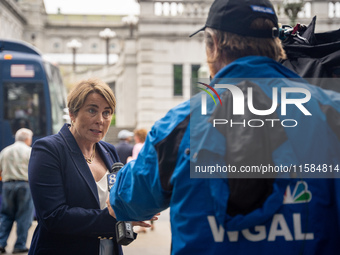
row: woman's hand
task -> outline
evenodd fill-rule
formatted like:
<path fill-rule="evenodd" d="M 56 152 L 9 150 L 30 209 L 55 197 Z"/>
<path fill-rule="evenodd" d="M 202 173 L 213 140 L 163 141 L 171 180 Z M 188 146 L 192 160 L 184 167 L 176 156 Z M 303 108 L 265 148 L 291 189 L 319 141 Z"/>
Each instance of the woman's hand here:
<path fill-rule="evenodd" d="M 116 218 L 116 216 L 113 209 L 112 208 L 110 203 L 109 196 L 108 197 L 106 201 L 107 207 L 111 216 L 115 218 Z"/>
<path fill-rule="evenodd" d="M 134 226 L 139 226 L 149 228 L 151 227 L 151 224 L 147 223 L 144 221 L 133 221 L 132 224 Z M 160 215 L 160 213 L 159 213 L 157 214 L 150 219 L 150 221 L 154 221 L 158 220 L 158 217 L 156 217 Z"/>

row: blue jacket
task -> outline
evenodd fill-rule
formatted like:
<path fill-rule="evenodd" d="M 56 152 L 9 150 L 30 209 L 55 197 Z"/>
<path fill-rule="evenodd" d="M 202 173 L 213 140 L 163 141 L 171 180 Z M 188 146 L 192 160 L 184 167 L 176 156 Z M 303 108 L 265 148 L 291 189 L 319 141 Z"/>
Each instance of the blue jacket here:
<path fill-rule="evenodd" d="M 230 115 L 232 101 L 230 92 L 225 89 L 217 89 L 224 107 L 210 100 L 207 104 L 207 111 L 211 115 L 201 116 L 200 95 L 170 110 L 162 120 L 157 121 L 148 135 L 144 146 L 137 159 L 126 165 L 118 174 L 116 183 L 110 194 L 110 201 L 119 220 L 144 220 L 170 206 L 172 241 L 172 254 L 277 254 L 338 254 L 340 250 L 340 191 L 340 179 L 312 178 L 316 168 L 326 168 L 329 174 L 331 168 L 336 172 L 340 165 L 340 94 L 329 92 L 301 82 L 291 84 L 284 78 L 299 78 L 296 74 L 271 59 L 253 56 L 238 59 L 218 72 L 212 82 L 224 84 L 223 78 L 229 78 L 228 83 L 236 85 L 243 90 L 250 86 L 256 94 L 253 106 L 257 109 L 269 109 L 267 103 L 272 101 L 272 88 L 294 87 L 307 88 L 311 93 L 311 99 L 304 106 L 313 116 L 307 116 L 294 106 L 287 106 L 287 115 L 283 115 L 281 111 L 282 104 L 279 92 L 278 107 L 270 116 L 254 116 L 247 112 L 242 117 L 249 117 L 245 123 L 257 125 L 268 118 L 275 119 L 275 128 L 271 128 L 272 122 L 264 128 L 246 128 L 212 127 L 212 117 L 217 119 L 233 117 L 241 124 L 244 120 Z M 202 171 L 198 174 L 195 167 L 205 164 L 225 166 L 229 164 L 239 167 L 259 166 L 263 161 L 267 167 L 284 167 L 294 169 L 296 173 L 283 173 L 270 179 L 255 179 L 223 178 L 230 176 L 222 173 L 215 175 Z M 296 124 L 285 120 L 292 119 L 298 122 L 298 127 L 288 127 Z M 310 170 L 307 174 L 300 173 L 300 165 L 302 170 Z M 276 78 L 258 81 L 254 78 Z M 245 80 L 253 83 L 239 83 Z M 291 100 L 293 95 L 287 95 Z"/>
<path fill-rule="evenodd" d="M 100 238 L 108 238 L 112 237 L 116 245 L 115 229 L 116 220 L 109 214 L 108 209 L 101 210 L 98 197 L 98 193 L 96 184 L 92 174 L 75 139 L 69 130 L 66 123 L 58 134 L 46 137 L 35 142 L 32 148 L 32 152 L 29 165 L 29 181 L 37 216 L 38 224 L 34 233 L 29 252 L 29 254 L 60 255 L 88 254 L 89 255 L 99 254 L 99 248 Z M 97 144 L 97 149 L 109 170 L 113 163 L 119 161 L 117 154 L 113 146 L 102 141 Z M 119 253 L 115 254 L 122 254 L 121 246 L 116 246 Z"/>

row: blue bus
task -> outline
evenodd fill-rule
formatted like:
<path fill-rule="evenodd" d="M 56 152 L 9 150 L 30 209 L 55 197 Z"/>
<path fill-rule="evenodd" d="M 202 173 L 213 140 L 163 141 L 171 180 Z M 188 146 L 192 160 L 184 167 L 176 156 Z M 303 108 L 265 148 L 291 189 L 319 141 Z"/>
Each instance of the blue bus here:
<path fill-rule="evenodd" d="M 14 136 L 17 130 L 23 127 L 31 129 L 34 133 L 33 142 L 42 137 L 53 134 L 58 132 L 67 119 L 66 100 L 66 89 L 63 84 L 59 69 L 55 64 L 43 58 L 42 54 L 34 47 L 22 41 L 4 40 L 0 40 L 0 150 L 14 142 Z"/>

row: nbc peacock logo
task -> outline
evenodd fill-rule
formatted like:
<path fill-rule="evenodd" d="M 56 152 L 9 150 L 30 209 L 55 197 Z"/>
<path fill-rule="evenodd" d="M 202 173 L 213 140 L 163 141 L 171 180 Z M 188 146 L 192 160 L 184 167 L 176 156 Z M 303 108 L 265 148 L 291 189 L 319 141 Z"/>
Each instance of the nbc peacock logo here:
<path fill-rule="evenodd" d="M 295 187 L 292 194 L 291 189 L 289 184 L 287 187 L 284 196 L 283 204 L 289 204 L 306 203 L 310 202 L 312 198 L 312 194 L 308 189 L 308 184 L 304 181 L 298 181 L 295 186 Z"/>

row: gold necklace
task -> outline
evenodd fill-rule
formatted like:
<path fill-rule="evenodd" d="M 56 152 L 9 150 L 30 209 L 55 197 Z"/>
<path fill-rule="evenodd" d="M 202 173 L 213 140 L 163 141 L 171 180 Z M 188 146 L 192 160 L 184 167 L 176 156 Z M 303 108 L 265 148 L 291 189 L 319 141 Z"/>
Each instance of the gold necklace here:
<path fill-rule="evenodd" d="M 84 157 L 87 163 L 90 164 L 92 163 L 95 157 L 95 149 L 96 147 L 94 143 L 93 151 L 92 154 L 90 158 L 88 158 L 83 154 Z"/>

